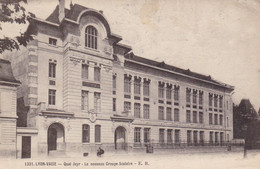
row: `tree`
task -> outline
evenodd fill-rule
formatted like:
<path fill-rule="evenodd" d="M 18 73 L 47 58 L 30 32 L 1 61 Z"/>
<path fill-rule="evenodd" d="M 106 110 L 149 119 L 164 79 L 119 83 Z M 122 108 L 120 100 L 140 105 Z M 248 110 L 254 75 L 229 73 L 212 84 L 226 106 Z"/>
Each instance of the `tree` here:
<path fill-rule="evenodd" d="M 1 4 L 0 11 L 0 22 L 3 23 L 7 23 L 14 24 L 12 23 L 22 24 L 31 23 L 33 18 L 35 17 L 35 15 L 29 12 L 27 13 L 25 8 L 22 5 L 27 3 L 27 0 L 0 0 L 0 6 Z M 31 39 L 32 41 L 32 31 L 31 33 L 29 28 L 25 32 L 21 33 L 20 31 L 20 35 L 13 38 L 4 36 L 2 33 L 3 28 L 0 23 L 0 35 L 1 33 L 0 42 L 0 54 L 7 50 L 11 51 L 15 49 L 18 50 L 20 45 L 26 46 Z"/>
<path fill-rule="evenodd" d="M 258 125 L 257 117 L 257 113 L 254 108 L 250 101 L 247 99 L 242 99 L 239 105 L 240 106 L 234 105 L 233 110 L 233 122 L 234 134 L 234 138 L 241 139 L 245 139 L 246 145 L 249 148 L 251 148 L 255 143 L 257 139 Z"/>

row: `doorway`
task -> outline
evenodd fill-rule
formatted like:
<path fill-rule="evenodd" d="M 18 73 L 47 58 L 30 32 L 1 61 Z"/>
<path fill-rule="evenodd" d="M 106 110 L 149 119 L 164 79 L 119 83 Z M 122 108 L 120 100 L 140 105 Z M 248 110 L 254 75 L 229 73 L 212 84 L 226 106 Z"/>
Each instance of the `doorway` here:
<path fill-rule="evenodd" d="M 118 150 L 126 150 L 127 146 L 126 140 L 125 135 L 126 137 L 126 129 L 124 127 L 120 126 L 116 128 L 114 137 L 115 149 Z"/>
<path fill-rule="evenodd" d="M 22 136 L 22 158 L 31 158 L 31 136 Z"/>

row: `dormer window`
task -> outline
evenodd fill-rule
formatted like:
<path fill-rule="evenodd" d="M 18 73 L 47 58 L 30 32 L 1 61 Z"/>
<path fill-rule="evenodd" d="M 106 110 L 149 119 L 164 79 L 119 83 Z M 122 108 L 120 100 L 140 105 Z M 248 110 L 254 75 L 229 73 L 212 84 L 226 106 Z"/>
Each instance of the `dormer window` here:
<path fill-rule="evenodd" d="M 51 38 L 49 38 L 49 44 L 52 45 L 56 46 L 57 44 L 57 39 Z"/>
<path fill-rule="evenodd" d="M 92 26 L 87 26 L 85 30 L 85 47 L 91 48 L 93 49 L 97 49 L 97 36 L 98 34 L 97 29 Z"/>

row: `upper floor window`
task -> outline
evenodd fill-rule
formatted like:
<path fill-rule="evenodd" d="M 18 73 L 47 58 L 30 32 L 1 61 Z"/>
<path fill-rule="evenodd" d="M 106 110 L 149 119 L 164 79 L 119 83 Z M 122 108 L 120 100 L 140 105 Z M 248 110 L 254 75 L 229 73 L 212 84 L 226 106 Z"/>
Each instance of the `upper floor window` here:
<path fill-rule="evenodd" d="M 149 116 L 150 113 L 149 110 L 150 110 L 150 106 L 146 104 L 144 104 L 143 111 L 144 115 L 143 113 L 143 117 L 146 119 L 149 119 L 150 114 Z"/>
<path fill-rule="evenodd" d="M 81 104 L 82 110 L 88 110 L 88 103 L 89 105 L 88 96 L 88 91 L 82 91 L 81 96 Z"/>
<path fill-rule="evenodd" d="M 139 103 L 135 103 L 134 106 L 134 117 L 136 118 L 140 118 L 140 104 Z"/>
<path fill-rule="evenodd" d="M 220 97 L 219 100 L 219 107 L 222 108 L 223 108 L 223 97 Z"/>
<path fill-rule="evenodd" d="M 56 77 L 56 63 L 54 62 L 49 62 L 49 77 L 54 78 Z"/>
<path fill-rule="evenodd" d="M 199 105 L 203 105 L 203 92 L 200 91 L 199 94 Z"/>
<path fill-rule="evenodd" d="M 129 93 L 131 93 L 131 77 L 129 77 L 125 76 L 124 81 L 124 92 Z"/>
<path fill-rule="evenodd" d="M 131 102 L 124 102 L 124 111 L 128 111 L 131 110 Z"/>
<path fill-rule="evenodd" d="M 98 33 L 96 29 L 97 28 L 95 28 L 92 26 L 87 26 L 85 30 L 85 46 L 89 48 L 97 49 L 97 39 Z"/>
<path fill-rule="evenodd" d="M 145 80 L 144 79 L 143 86 L 143 95 L 145 96 L 149 96 L 149 87 L 150 81 L 148 80 L 149 81 Z"/>
<path fill-rule="evenodd" d="M 174 109 L 174 121 L 179 121 L 179 109 Z"/>
<path fill-rule="evenodd" d="M 214 107 L 217 108 L 218 106 L 218 97 L 216 95 L 214 98 Z"/>
<path fill-rule="evenodd" d="M 193 104 L 197 104 L 197 92 L 195 91 L 193 91 Z"/>
<path fill-rule="evenodd" d="M 158 88 L 158 97 L 163 99 L 164 97 L 164 83 L 160 83 L 159 81 Z"/>
<path fill-rule="evenodd" d="M 100 67 L 94 67 L 94 81 L 100 81 Z"/>
<path fill-rule="evenodd" d="M 186 103 L 190 103 L 191 97 L 190 99 L 191 95 L 191 90 L 187 88 L 186 91 Z"/>
<path fill-rule="evenodd" d="M 212 107 L 213 97 L 213 95 L 209 93 L 209 107 Z"/>
<path fill-rule="evenodd" d="M 49 44 L 56 46 L 57 44 L 57 39 L 51 38 L 49 38 Z"/>
<path fill-rule="evenodd" d="M 179 87 L 178 86 L 174 86 L 174 99 L 175 101 L 179 101 Z"/>
<path fill-rule="evenodd" d="M 88 79 L 88 70 L 89 66 L 86 64 L 82 64 L 82 78 L 84 79 Z"/>
<path fill-rule="evenodd" d="M 136 77 L 135 76 L 134 83 L 134 94 L 140 94 L 141 83 L 141 79 Z"/>
<path fill-rule="evenodd" d="M 171 86 L 167 86 L 166 91 L 166 99 L 171 100 L 172 96 L 172 87 Z"/>
<path fill-rule="evenodd" d="M 159 109 L 158 112 L 158 119 L 160 120 L 164 120 L 164 107 L 160 106 L 157 108 Z"/>
<path fill-rule="evenodd" d="M 100 93 L 95 92 L 94 95 L 94 109 L 96 112 L 100 112 L 101 110 L 101 98 Z"/>
<path fill-rule="evenodd" d="M 113 76 L 113 88 L 115 91 L 116 87 L 116 77 L 118 76 L 114 75 Z"/>
<path fill-rule="evenodd" d="M 56 99 L 56 90 L 49 89 L 49 101 L 48 99 L 49 105 L 55 105 Z"/>

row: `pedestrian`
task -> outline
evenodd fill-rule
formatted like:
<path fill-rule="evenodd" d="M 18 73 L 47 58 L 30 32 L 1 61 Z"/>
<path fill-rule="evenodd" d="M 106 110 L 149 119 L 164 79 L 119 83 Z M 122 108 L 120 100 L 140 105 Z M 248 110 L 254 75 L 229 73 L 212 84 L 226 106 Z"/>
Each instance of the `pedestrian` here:
<path fill-rule="evenodd" d="M 100 146 L 99 149 L 97 151 L 97 156 L 100 157 L 101 157 L 102 154 L 104 154 L 104 150 L 103 149 L 102 150 Z"/>

